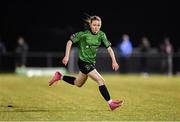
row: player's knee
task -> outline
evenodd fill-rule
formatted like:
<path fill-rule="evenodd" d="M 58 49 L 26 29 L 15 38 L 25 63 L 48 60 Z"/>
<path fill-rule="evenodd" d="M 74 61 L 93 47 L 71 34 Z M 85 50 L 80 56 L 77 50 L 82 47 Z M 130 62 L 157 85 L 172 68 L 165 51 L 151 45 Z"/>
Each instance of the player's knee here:
<path fill-rule="evenodd" d="M 83 83 L 81 83 L 76 80 L 74 81 L 76 82 L 74 82 L 76 86 L 80 88 L 81 87 L 83 86 Z"/>
<path fill-rule="evenodd" d="M 99 79 L 98 81 L 97 79 L 97 83 L 100 85 L 104 85 L 105 81 L 103 79 Z"/>
<path fill-rule="evenodd" d="M 82 88 L 83 84 L 75 83 L 76 86 L 80 88 L 81 86 Z"/>

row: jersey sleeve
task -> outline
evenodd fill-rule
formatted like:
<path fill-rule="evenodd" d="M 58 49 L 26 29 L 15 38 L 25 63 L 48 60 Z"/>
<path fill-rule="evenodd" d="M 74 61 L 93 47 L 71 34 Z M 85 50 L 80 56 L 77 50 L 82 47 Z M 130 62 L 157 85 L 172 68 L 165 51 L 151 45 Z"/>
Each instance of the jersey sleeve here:
<path fill-rule="evenodd" d="M 111 47 L 111 44 L 107 38 L 105 33 L 102 33 L 101 38 L 103 44 L 107 49 L 110 45 Z"/>
<path fill-rule="evenodd" d="M 70 40 L 74 43 L 76 43 L 80 40 L 81 36 L 83 33 L 82 32 L 79 32 L 75 33 L 70 36 Z"/>

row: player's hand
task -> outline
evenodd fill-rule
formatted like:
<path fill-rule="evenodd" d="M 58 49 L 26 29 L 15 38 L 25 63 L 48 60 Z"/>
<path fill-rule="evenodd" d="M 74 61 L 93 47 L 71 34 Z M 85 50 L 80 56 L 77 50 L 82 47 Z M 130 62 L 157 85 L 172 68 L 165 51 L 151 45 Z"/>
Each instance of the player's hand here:
<path fill-rule="evenodd" d="M 112 63 L 112 66 L 113 70 L 117 71 L 119 69 L 119 65 L 115 62 L 116 63 Z"/>
<path fill-rule="evenodd" d="M 70 59 L 66 56 L 65 56 L 62 61 L 62 63 L 66 66 L 69 60 Z"/>

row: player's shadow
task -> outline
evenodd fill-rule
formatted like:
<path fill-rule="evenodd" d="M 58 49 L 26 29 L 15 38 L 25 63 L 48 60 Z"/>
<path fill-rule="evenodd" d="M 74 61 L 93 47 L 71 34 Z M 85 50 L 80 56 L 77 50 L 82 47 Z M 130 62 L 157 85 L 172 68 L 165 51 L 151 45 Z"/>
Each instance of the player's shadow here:
<path fill-rule="evenodd" d="M 0 106 L 2 109 L 0 109 L 0 112 L 67 112 L 65 111 L 69 112 L 70 109 L 71 109 L 71 113 L 73 111 L 78 111 L 75 109 L 67 108 L 69 109 L 55 108 L 48 109 L 50 108 L 35 107 L 26 107 L 12 106 Z M 81 109 L 83 108 L 79 109 L 79 111 L 93 112 L 102 111 L 110 111 L 107 109 L 102 109 L 104 110 L 100 109 L 102 110 L 98 109 Z"/>
<path fill-rule="evenodd" d="M 22 107 L 10 105 L 6 106 L 0 106 L 1 107 L 0 112 L 47 112 L 51 110 L 45 109 L 47 108 L 33 107 Z"/>

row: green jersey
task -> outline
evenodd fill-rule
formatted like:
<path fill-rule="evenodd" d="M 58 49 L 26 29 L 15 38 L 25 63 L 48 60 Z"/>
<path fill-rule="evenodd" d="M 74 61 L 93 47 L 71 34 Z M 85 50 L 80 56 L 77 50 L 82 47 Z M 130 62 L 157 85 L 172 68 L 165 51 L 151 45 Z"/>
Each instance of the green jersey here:
<path fill-rule="evenodd" d="M 110 46 L 111 46 L 111 44 L 108 40 L 105 33 L 103 31 L 99 31 L 97 34 L 93 34 L 91 31 L 87 30 L 85 31 L 81 31 L 76 33 L 72 35 L 71 36 L 70 38 L 74 45 L 74 43 L 77 43 L 78 45 L 79 53 L 79 57 L 81 60 L 86 62 L 95 64 L 96 62 L 96 54 L 99 46 L 102 44 L 107 48 Z"/>

